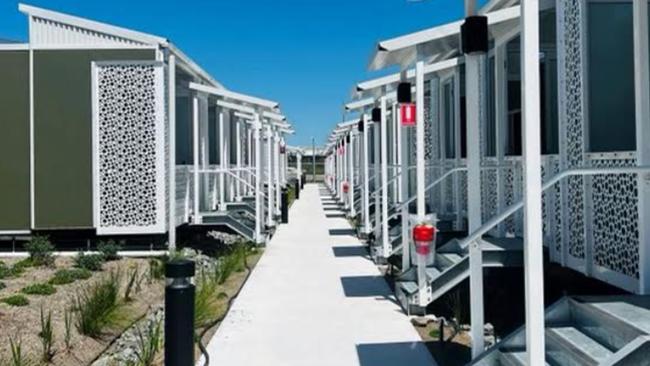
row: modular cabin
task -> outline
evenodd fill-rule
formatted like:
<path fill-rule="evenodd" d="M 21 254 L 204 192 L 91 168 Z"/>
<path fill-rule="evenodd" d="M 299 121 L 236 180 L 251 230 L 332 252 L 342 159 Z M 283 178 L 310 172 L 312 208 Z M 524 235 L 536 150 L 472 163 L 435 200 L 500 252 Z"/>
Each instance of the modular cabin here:
<path fill-rule="evenodd" d="M 650 357 L 647 345 L 634 336 L 603 339 L 602 333 L 619 334 L 629 331 L 646 338 L 650 329 L 635 322 L 633 313 L 645 324 L 650 318 L 650 246 L 650 180 L 650 104 L 647 3 L 630 1 L 566 0 L 532 2 L 525 16 L 536 20 L 527 27 L 523 16 L 526 8 L 517 1 L 492 0 L 465 19 L 377 43 L 369 65 L 371 71 L 397 65 L 401 72 L 355 84 L 352 101 L 345 106 L 351 119 L 336 126 L 327 145 L 326 182 L 353 216 L 359 215 L 359 234 L 368 239 L 373 258 L 379 263 L 393 263 L 400 269 L 396 279 L 396 295 L 407 312 L 424 313 L 427 306 L 468 278 L 472 324 L 473 352 L 477 364 L 525 364 L 526 329 L 522 328 L 486 353 L 483 342 L 483 268 L 523 267 L 526 278 L 526 311 L 543 305 L 543 255 L 553 262 L 637 296 L 621 298 L 564 298 L 546 311 L 546 359 L 561 364 L 606 364 L 605 360 L 629 361 L 642 354 Z M 419 242 L 415 229 L 427 224 L 435 225 L 439 236 L 457 238 L 436 243 L 435 236 L 428 242 Z M 531 334 L 544 341 L 538 327 Z M 540 310 L 527 315 L 545 316 Z"/>
<path fill-rule="evenodd" d="M 253 130 L 270 126 L 269 118 L 261 116 L 263 112 L 281 116 L 278 103 L 229 91 L 166 38 L 22 4 L 18 8 L 28 18 L 29 38 L 25 43 L 0 41 L 0 176 L 0 236 L 7 238 L 44 234 L 90 239 L 110 237 L 129 238 L 151 238 L 151 242 L 175 246 L 177 228 L 203 223 L 202 214 L 226 209 L 227 203 L 256 197 L 253 168 L 265 164 L 266 149 L 254 161 Z M 265 240 L 264 233 L 232 227 L 229 222 L 216 222 L 211 228 L 234 232 L 259 243 Z M 250 221 L 266 219 L 257 205 L 258 215 L 246 206 Z M 244 118 L 235 116 L 235 108 L 246 108 L 252 113 Z M 198 171 L 217 165 L 222 169 L 211 174 Z M 243 122 L 258 115 L 259 126 Z M 284 133 L 269 127 L 280 138 Z"/>

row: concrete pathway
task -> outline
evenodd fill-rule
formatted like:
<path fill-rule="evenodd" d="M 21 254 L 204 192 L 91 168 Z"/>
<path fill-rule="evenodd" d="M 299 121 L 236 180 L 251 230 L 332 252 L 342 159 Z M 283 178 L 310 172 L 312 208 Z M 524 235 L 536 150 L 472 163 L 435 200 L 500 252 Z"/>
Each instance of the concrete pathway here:
<path fill-rule="evenodd" d="M 227 316 L 208 346 L 210 365 L 247 366 L 315 366 L 319 365 L 336 366 L 357 365 L 364 366 L 436 365 L 419 336 L 395 301 L 393 294 L 351 229 L 342 212 L 337 209 L 324 187 L 310 184 L 301 193 L 301 198 L 291 207 L 289 223 L 279 228 Z"/>

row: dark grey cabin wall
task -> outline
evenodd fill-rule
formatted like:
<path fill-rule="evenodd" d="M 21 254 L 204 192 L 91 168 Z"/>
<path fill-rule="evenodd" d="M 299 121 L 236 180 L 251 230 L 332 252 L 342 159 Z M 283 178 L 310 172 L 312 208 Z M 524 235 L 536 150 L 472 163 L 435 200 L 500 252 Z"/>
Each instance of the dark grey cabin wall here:
<path fill-rule="evenodd" d="M 92 142 L 91 61 L 126 60 L 155 60 L 155 50 L 135 50 L 113 49 L 110 50 L 38 50 L 34 52 L 34 105 L 35 223 L 36 229 L 72 229 L 93 227 L 92 198 Z"/>
<path fill-rule="evenodd" d="M 0 51 L 0 230 L 28 230 L 30 226 L 30 158 L 29 131 L 29 55 L 28 51 Z"/>

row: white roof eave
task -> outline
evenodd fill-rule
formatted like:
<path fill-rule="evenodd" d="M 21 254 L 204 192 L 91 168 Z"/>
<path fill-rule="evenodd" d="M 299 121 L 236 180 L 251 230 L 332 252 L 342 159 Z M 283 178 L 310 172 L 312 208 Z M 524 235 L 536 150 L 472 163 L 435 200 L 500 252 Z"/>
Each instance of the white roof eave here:
<path fill-rule="evenodd" d="M 358 83 L 352 96 L 362 99 L 368 97 L 376 97 L 383 87 L 390 89 L 395 84 L 399 83 L 401 80 L 401 73 L 396 73 L 386 76 Z M 462 56 L 457 57 L 425 65 L 424 70 L 424 74 L 427 75 L 448 69 L 464 63 L 464 57 Z M 406 73 L 406 80 L 411 80 L 415 78 L 415 69 L 409 69 Z"/>
<path fill-rule="evenodd" d="M 460 30 L 463 20 L 445 24 L 435 27 L 387 40 L 378 43 L 376 50 L 371 59 L 369 66 L 369 70 L 379 70 L 396 64 L 403 68 L 413 64 L 417 60 L 427 57 L 433 60 L 437 60 L 443 55 L 447 55 L 452 51 L 459 49 Z M 487 13 L 488 21 L 488 25 L 492 26 L 509 21 L 518 19 L 520 12 L 520 6 L 513 6 L 513 7 L 502 9 Z"/>
<path fill-rule="evenodd" d="M 230 91 L 222 88 L 218 88 L 200 84 L 191 81 L 189 84 L 190 89 L 221 97 L 225 99 L 231 100 L 239 103 L 246 104 L 252 107 L 257 107 L 266 108 L 272 111 L 279 108 L 279 103 L 272 101 L 259 98 L 248 95 Z"/>

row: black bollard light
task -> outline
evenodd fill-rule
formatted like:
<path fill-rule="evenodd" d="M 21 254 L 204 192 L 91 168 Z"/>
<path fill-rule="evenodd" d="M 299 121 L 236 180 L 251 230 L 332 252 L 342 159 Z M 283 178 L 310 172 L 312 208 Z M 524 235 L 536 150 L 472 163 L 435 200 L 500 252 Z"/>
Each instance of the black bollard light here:
<path fill-rule="evenodd" d="M 165 366 L 194 365 L 194 315 L 195 287 L 190 280 L 195 274 L 195 262 L 184 259 L 170 261 L 166 264 L 165 271 L 166 278 L 165 299 Z"/>
<path fill-rule="evenodd" d="M 295 200 L 296 199 L 297 201 L 300 197 L 300 182 L 297 178 L 294 183 Z"/>
<path fill-rule="evenodd" d="M 306 174 L 303 173 L 302 175 L 301 182 L 301 187 L 299 188 L 304 189 L 305 180 L 306 178 Z"/>
<path fill-rule="evenodd" d="M 288 197 L 288 189 L 285 187 L 282 188 L 281 199 L 281 222 L 286 224 L 287 222 L 288 224 L 288 204 L 289 206 Z"/>

